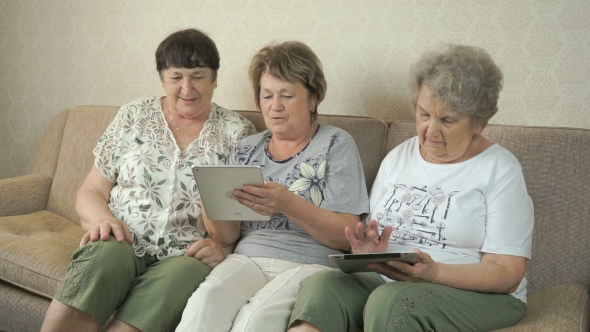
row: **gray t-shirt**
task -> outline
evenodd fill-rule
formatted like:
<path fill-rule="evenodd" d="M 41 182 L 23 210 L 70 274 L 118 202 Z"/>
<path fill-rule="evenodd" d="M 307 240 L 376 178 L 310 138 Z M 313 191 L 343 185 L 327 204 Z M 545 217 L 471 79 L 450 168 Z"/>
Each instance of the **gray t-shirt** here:
<path fill-rule="evenodd" d="M 279 183 L 301 197 L 326 210 L 357 215 L 361 215 L 369 212 L 369 203 L 362 165 L 354 139 L 345 130 L 329 125 L 320 125 L 315 135 L 307 146 L 299 153 L 284 161 L 275 161 L 268 153 L 268 143 L 272 133 L 267 130 L 239 141 L 228 164 L 236 165 L 260 165 L 266 181 Z M 330 248 L 320 243 L 295 223 L 291 221 L 283 213 L 274 213 L 269 221 L 242 221 L 241 238 L 234 252 L 251 257 L 261 257 L 274 258 L 304 264 L 319 264 L 329 266 L 335 266 L 327 255 L 343 253 L 342 251 Z"/>

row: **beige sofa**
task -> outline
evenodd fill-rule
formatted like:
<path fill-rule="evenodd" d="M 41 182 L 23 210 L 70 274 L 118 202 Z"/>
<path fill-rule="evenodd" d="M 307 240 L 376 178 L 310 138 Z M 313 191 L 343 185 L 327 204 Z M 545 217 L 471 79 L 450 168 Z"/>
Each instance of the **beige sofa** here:
<path fill-rule="evenodd" d="M 117 107 L 82 106 L 60 112 L 50 125 L 39 148 L 32 172 L 24 176 L 0 180 L 0 330 L 13 332 L 38 331 L 47 308 L 60 280 L 64 277 L 71 253 L 77 246 L 83 232 L 74 209 L 75 194 L 93 161 L 91 150 L 99 137 L 117 111 Z M 522 164 L 529 192 L 535 205 L 536 222 L 533 240 L 533 257 L 526 268 L 529 284 L 529 305 L 525 316 L 518 325 L 504 331 L 588 331 L 590 275 L 590 176 L 588 172 L 590 161 L 590 130 L 578 129 L 490 125 L 485 132 L 488 137 L 512 151 Z M 389 124 L 377 119 L 346 116 L 319 116 L 319 122 L 340 127 L 348 131 L 355 139 L 361 155 L 368 186 L 372 184 L 382 158 L 390 149 L 416 133 L 412 121 L 395 121 Z M 256 112 L 241 112 L 260 129 L 265 128 L 261 116 Z"/>

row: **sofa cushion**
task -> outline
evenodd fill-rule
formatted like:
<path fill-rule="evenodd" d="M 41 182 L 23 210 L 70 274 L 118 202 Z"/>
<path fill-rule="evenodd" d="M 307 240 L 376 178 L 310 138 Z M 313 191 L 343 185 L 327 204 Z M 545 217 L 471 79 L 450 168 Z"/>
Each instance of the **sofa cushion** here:
<path fill-rule="evenodd" d="M 80 239 L 84 233 L 81 227 L 68 220 L 48 211 L 42 211 L 27 215 L 0 217 L 0 278 L 6 282 L 20 287 L 34 293 L 47 297 L 52 298 L 57 289 L 58 284 L 63 279 L 73 251 L 79 246 Z"/>
<path fill-rule="evenodd" d="M 558 285 L 536 293 L 528 297 L 528 306 L 524 316 L 516 326 L 509 328 L 498 330 L 499 331 L 508 332 L 575 331 L 585 332 L 588 331 L 588 312 L 590 312 L 590 300 L 588 294 L 583 286 L 579 285 Z"/>

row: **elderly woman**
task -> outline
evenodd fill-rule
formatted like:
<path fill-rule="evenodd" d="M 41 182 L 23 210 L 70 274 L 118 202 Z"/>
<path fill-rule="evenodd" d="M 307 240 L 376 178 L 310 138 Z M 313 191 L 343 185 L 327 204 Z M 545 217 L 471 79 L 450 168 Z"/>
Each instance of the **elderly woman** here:
<path fill-rule="evenodd" d="M 531 241 L 534 219 L 532 202 L 528 195 L 519 162 L 509 151 L 484 137 L 481 132 L 497 110 L 497 101 L 502 85 L 502 73 L 483 49 L 466 46 L 452 46 L 443 53 L 426 55 L 414 68 L 412 87 L 416 95 L 415 104 L 417 136 L 401 144 L 389 153 L 382 163 L 371 193 L 371 221 L 366 229 L 362 223 L 344 230 L 354 253 L 391 252 L 417 252 L 417 261 L 413 266 L 399 261 L 367 265 L 374 273 L 347 274 L 339 271 L 323 271 L 302 281 L 302 288 L 290 320 L 291 331 L 451 331 L 487 331 L 511 326 L 519 321 L 526 309 L 526 288 L 525 267 L 531 253 Z"/>
<path fill-rule="evenodd" d="M 368 197 L 360 158 L 353 138 L 342 129 L 317 123 L 318 106 L 324 98 L 327 86 L 319 59 L 309 47 L 298 41 L 263 47 L 253 58 L 249 72 L 255 95 L 256 103 L 263 115 L 268 130 L 239 141 L 229 164 L 258 165 L 264 170 L 265 188 L 248 186 L 234 192 L 235 198 L 241 203 L 264 215 L 271 215 L 270 221 L 211 221 L 203 215 L 209 235 L 222 245 L 229 246 L 239 241 L 234 253 L 216 267 L 189 300 L 178 330 L 187 331 L 285 331 L 297 295 L 300 279 L 333 266 L 327 255 L 349 250 L 350 246 L 342 230 L 346 226 L 354 227 L 360 220 L 360 215 L 369 212 Z"/>
<path fill-rule="evenodd" d="M 224 164 L 238 140 L 255 132 L 253 125 L 244 118 L 211 102 L 217 79 L 219 56 L 214 42 L 199 30 L 189 29 L 171 34 L 159 46 L 156 52 L 157 68 L 166 96 L 137 99 L 122 107 L 93 150 L 95 162 L 77 195 L 76 207 L 85 233 L 78 250 L 74 252 L 67 274 L 47 312 L 42 331 L 97 331 L 116 310 L 109 331 L 170 331 L 177 325 L 187 300 L 211 269 L 225 258 L 221 246 L 213 240 L 204 237 L 205 229 L 200 219 L 200 199 L 190 168 L 191 164 Z"/>

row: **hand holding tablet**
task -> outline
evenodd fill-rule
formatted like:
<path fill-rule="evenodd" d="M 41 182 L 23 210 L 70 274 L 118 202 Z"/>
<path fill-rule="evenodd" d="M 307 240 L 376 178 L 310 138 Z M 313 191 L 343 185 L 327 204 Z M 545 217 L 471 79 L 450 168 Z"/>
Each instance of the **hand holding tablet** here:
<path fill-rule="evenodd" d="M 417 261 L 417 255 L 413 252 L 406 253 L 379 253 L 357 254 L 349 254 L 329 255 L 330 259 L 337 265 L 340 270 L 347 273 L 362 272 L 373 272 L 365 267 L 370 263 L 386 263 L 390 260 L 396 260 L 405 262 L 412 265 Z"/>
<path fill-rule="evenodd" d="M 191 167 L 202 201 L 207 213 L 207 217 L 212 220 L 262 221 L 265 220 L 270 220 L 270 217 L 258 213 L 234 199 L 234 190 L 239 189 L 246 185 L 264 187 L 264 181 L 261 168 L 257 166 L 239 165 L 233 166 L 225 165 L 209 166 L 193 165 Z"/>

